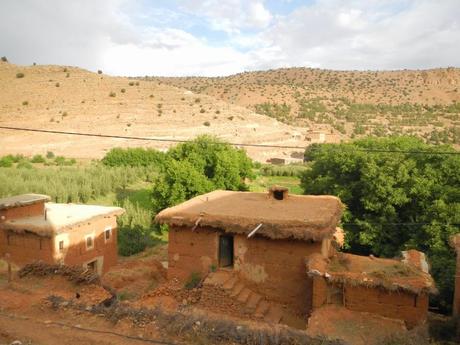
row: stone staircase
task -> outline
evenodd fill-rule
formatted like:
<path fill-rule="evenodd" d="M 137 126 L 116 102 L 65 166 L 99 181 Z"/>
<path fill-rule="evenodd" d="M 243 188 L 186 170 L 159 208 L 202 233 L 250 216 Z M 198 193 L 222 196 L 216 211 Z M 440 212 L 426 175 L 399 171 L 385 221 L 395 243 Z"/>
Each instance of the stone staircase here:
<path fill-rule="evenodd" d="M 245 307 L 244 312 L 254 316 L 255 318 L 265 322 L 277 324 L 282 322 L 283 316 L 283 307 L 274 303 L 266 301 L 263 296 L 248 288 L 244 284 L 232 271 L 222 270 L 217 271 L 209 274 L 202 284 L 205 286 L 209 286 L 223 289 L 228 297 L 237 301 Z"/>

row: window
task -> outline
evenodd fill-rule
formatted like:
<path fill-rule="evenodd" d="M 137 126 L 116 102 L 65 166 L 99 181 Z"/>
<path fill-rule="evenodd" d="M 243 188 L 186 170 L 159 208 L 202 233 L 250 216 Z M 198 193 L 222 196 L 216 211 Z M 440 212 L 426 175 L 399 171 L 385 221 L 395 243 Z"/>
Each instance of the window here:
<path fill-rule="evenodd" d="M 89 250 L 94 248 L 94 240 L 93 235 L 87 235 L 86 238 L 86 249 Z"/>
<path fill-rule="evenodd" d="M 59 241 L 59 251 L 62 252 L 63 252 L 64 248 L 64 241 Z"/>
<path fill-rule="evenodd" d="M 111 227 L 107 227 L 104 232 L 104 236 L 105 242 L 109 242 L 111 240 L 112 236 L 112 231 Z"/>

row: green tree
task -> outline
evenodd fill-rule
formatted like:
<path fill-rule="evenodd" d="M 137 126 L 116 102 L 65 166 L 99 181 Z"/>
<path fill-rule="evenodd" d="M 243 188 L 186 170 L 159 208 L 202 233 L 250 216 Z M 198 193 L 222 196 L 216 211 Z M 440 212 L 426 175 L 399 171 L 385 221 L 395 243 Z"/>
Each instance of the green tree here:
<path fill-rule="evenodd" d="M 343 226 L 347 235 L 347 247 L 350 251 L 365 254 L 373 253 L 380 256 L 390 257 L 398 255 L 401 250 L 413 248 L 426 252 L 432 264 L 432 272 L 441 294 L 432 301 L 444 310 L 448 310 L 452 299 L 455 255 L 448 243 L 449 236 L 459 231 L 460 215 L 460 155 L 436 155 L 437 150 L 454 152 L 452 148 L 428 145 L 415 138 L 409 137 L 393 137 L 378 139 L 366 139 L 347 144 L 334 145 L 330 144 L 322 145 L 314 151 L 311 169 L 304 172 L 300 178 L 305 194 L 329 194 L 338 196 L 347 207 L 343 217 Z M 387 151 L 410 151 L 415 153 L 385 152 Z M 374 152 L 367 152 L 362 149 L 372 149 Z"/>
<path fill-rule="evenodd" d="M 252 176 L 252 161 L 243 150 L 237 149 L 211 136 L 201 136 L 193 141 L 177 145 L 167 153 L 167 157 L 153 185 L 153 204 L 156 212 L 167 207 L 172 206 L 196 196 L 216 189 L 239 190 L 247 190 L 245 179 Z"/>

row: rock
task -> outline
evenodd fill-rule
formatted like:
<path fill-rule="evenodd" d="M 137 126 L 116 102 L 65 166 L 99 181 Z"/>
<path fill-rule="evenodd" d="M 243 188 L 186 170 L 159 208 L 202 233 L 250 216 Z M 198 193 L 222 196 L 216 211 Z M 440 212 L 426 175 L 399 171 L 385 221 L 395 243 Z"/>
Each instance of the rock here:
<path fill-rule="evenodd" d="M 188 301 L 187 303 L 187 299 L 183 299 L 182 302 L 183 305 L 187 305 Z"/>
<path fill-rule="evenodd" d="M 201 322 L 200 321 L 196 321 L 195 324 L 195 325 L 200 326 Z"/>
<path fill-rule="evenodd" d="M 22 341 L 16 340 L 11 343 L 9 344 L 12 345 L 21 345 L 24 343 L 20 342 Z"/>

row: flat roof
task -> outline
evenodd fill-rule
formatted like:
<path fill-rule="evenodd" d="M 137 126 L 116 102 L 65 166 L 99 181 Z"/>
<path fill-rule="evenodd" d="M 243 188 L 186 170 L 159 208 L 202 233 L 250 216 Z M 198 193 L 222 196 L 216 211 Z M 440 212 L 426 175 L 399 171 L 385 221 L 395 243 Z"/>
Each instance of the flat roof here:
<path fill-rule="evenodd" d="M 24 194 L 15 196 L 3 198 L 0 199 L 0 210 L 7 209 L 24 206 L 36 204 L 37 203 L 50 201 L 50 197 L 46 195 L 36 194 Z"/>
<path fill-rule="evenodd" d="M 317 275 L 322 276 L 332 283 L 341 283 L 348 284 L 353 286 L 358 285 L 369 287 L 380 287 L 390 291 L 397 290 L 404 290 L 415 294 L 426 293 L 436 293 L 437 291 L 433 280 L 430 274 L 424 271 L 418 266 L 402 260 L 395 259 L 379 258 L 372 256 L 363 256 L 345 253 L 338 253 L 337 255 L 329 259 L 324 258 L 321 254 L 312 254 L 307 258 L 306 263 L 307 273 L 310 275 Z"/>
<path fill-rule="evenodd" d="M 339 199 L 333 196 L 320 196 L 288 195 L 284 200 L 278 200 L 269 197 L 267 193 L 225 191 L 219 190 L 196 197 L 176 206 L 161 211 L 154 219 L 158 222 L 178 226 L 194 227 L 199 218 L 198 226 L 207 226 L 223 230 L 230 233 L 249 233 L 262 223 L 256 234 L 275 239 L 291 238 L 305 240 L 320 240 L 333 234 L 341 218 L 343 206 Z"/>
<path fill-rule="evenodd" d="M 98 218 L 124 214 L 124 209 L 117 207 L 111 207 L 91 205 L 71 204 L 45 203 L 46 215 L 46 220 L 44 215 L 8 220 L 0 224 L 0 228 L 21 233 L 26 232 L 30 232 L 45 237 L 50 237 L 54 234 L 65 232 L 83 223 Z"/>

